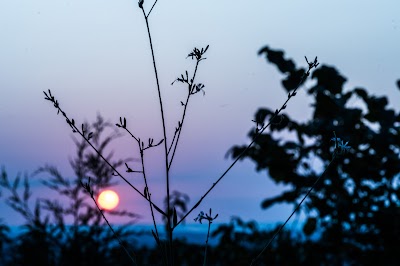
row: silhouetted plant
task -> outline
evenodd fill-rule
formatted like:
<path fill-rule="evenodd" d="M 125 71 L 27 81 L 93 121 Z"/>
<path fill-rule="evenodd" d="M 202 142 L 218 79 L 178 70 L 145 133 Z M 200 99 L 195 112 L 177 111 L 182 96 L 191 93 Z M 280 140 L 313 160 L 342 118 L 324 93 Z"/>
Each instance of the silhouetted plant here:
<path fill-rule="evenodd" d="M 163 257 L 164 264 L 170 265 L 174 265 L 173 234 L 173 230 L 190 214 L 200 205 L 203 200 L 227 174 L 237 162 L 252 146 L 268 127 L 280 117 L 281 111 L 285 109 L 289 100 L 296 95 L 298 89 L 304 82 L 309 75 L 311 70 L 318 66 L 317 58 L 310 62 L 306 59 L 309 69 L 295 72 L 297 76 L 288 81 L 288 85 L 292 86 L 293 90 L 288 96 L 281 108 L 276 110 L 267 124 L 260 123 L 258 117 L 255 122 L 257 126 L 253 141 L 249 144 L 237 158 L 215 182 L 211 186 L 198 201 L 194 204 L 192 208 L 186 211 L 186 206 L 187 200 L 175 200 L 170 188 L 170 171 L 178 145 L 186 115 L 186 111 L 188 107 L 191 96 L 201 92 L 205 95 L 204 89 L 205 85 L 195 81 L 198 68 L 200 62 L 206 58 L 204 56 L 210 46 L 201 49 L 195 48 L 188 55 L 191 59 L 197 61 L 192 75 L 187 71 L 180 75 L 172 84 L 176 82 L 184 84 L 187 88 L 187 96 L 185 101 L 179 102 L 183 108 L 182 116 L 176 127 L 172 137 L 172 141 L 168 141 L 168 135 L 166 129 L 165 117 L 156 61 L 149 24 L 149 17 L 158 0 L 155 0 L 147 14 L 144 7 L 145 3 L 144 0 L 139 0 L 138 5 L 142 12 L 146 24 L 149 40 L 149 44 L 153 63 L 163 131 L 163 138 L 155 144 L 153 138 L 148 138 L 148 142 L 146 143 L 128 129 L 126 118 L 121 117 L 117 127 L 126 131 L 132 137 L 139 147 L 142 168 L 133 170 L 128 164 L 125 164 L 127 173 L 142 173 L 144 180 L 144 188 L 143 192 L 135 186 L 132 185 L 124 176 L 121 171 L 117 169 L 119 165 L 113 165 L 108 160 L 96 146 L 92 144 L 93 133 L 83 124 L 80 128 L 75 124 L 75 120 L 68 116 L 65 111 L 61 108 L 57 99 L 52 95 L 51 91 L 45 92 L 45 99 L 51 102 L 57 110 L 58 115 L 60 112 L 66 120 L 67 124 L 72 128 L 73 133 L 79 134 L 94 150 L 98 154 L 98 158 L 102 158 L 112 171 L 114 176 L 118 176 L 124 180 L 127 184 L 147 201 L 149 205 L 153 220 L 154 229 L 152 233 Z M 151 190 L 148 185 L 146 173 L 144 165 L 144 153 L 147 149 L 156 147 L 163 146 L 164 150 L 164 154 L 166 186 L 166 210 L 164 211 L 151 200 Z M 165 243 L 160 237 L 155 220 L 154 208 L 160 214 L 166 225 L 167 238 Z M 83 188 L 90 196 L 94 200 L 96 192 L 91 186 L 90 182 L 81 182 Z M 293 66 L 287 65 L 286 68 L 292 70 Z M 180 207 L 181 212 L 177 213 L 177 207 Z M 207 252 L 207 242 L 205 252 Z M 166 248 L 163 247 L 166 242 Z M 106 220 L 106 216 L 102 217 Z"/>
<path fill-rule="evenodd" d="M 336 137 L 335 131 L 334 133 L 335 137 L 330 140 L 335 142 L 335 144 L 331 160 L 326 167 L 324 171 L 315 181 L 305 194 L 301 200 L 297 205 L 293 211 L 282 225 L 278 229 L 275 233 L 270 239 L 258 255 L 252 261 L 251 265 L 258 262 L 262 255 L 268 248 L 284 227 L 295 213 L 295 212 L 299 210 L 301 206 L 321 179 L 325 176 L 325 174 L 334 161 L 334 159 L 348 152 L 351 147 L 346 145 L 349 143 L 347 142 L 343 145 L 343 141 Z M 309 221 L 308 228 L 310 228 L 310 224 L 316 220 L 311 218 Z M 306 229 L 304 232 L 309 234 Z"/>
<path fill-rule="evenodd" d="M 344 263 L 369 264 L 383 264 L 388 265 L 397 263 L 395 250 L 397 246 L 396 241 L 400 236 L 399 200 L 400 194 L 399 178 L 400 162 L 399 156 L 400 146 L 400 113 L 388 107 L 388 98 L 369 95 L 365 89 L 358 88 L 344 92 L 343 87 L 346 80 L 335 68 L 323 65 L 314 72 L 312 78 L 317 81 L 307 92 L 314 100 L 312 118 L 303 123 L 292 120 L 287 114 L 282 114 L 278 122 L 272 124 L 269 131 L 257 138 L 254 145 L 249 149 L 245 146 L 235 146 L 230 151 L 233 158 L 248 158 L 255 162 L 257 172 L 266 170 L 273 181 L 293 187 L 277 196 L 262 201 L 262 208 L 268 208 L 275 204 L 286 202 L 298 207 L 298 200 L 309 193 L 309 188 L 323 176 L 323 180 L 319 185 L 313 186 L 314 192 L 309 195 L 302 209 L 308 216 L 303 230 L 306 236 L 318 231 L 322 233 L 320 244 L 325 258 L 319 262 L 340 265 Z M 282 51 L 275 51 L 265 47 L 259 51 L 285 75 L 282 84 L 288 94 L 293 90 L 293 82 L 304 69 L 296 69 L 294 61 L 284 59 Z M 341 156 L 340 160 L 335 160 L 334 165 L 321 174 L 317 169 L 313 169 L 313 161 L 319 161 L 326 168 L 332 161 L 332 131 L 351 143 L 351 150 L 336 135 L 333 140 L 335 152 L 333 157 Z M 260 108 L 255 115 L 257 124 L 273 119 L 275 112 L 267 108 Z M 283 140 L 277 136 L 286 129 L 297 136 L 297 140 Z M 363 101 L 364 108 L 348 106 L 351 96 Z M 258 126 L 250 131 L 249 136 L 253 142 Z M 396 82 L 400 89 L 400 81 Z"/>
<path fill-rule="evenodd" d="M 204 261 L 203 266 L 207 265 L 207 256 L 208 244 L 210 232 L 210 228 L 212 223 L 218 216 L 218 214 L 216 214 L 213 218 L 212 215 L 212 210 L 211 207 L 208 214 L 205 214 L 202 210 L 199 214 L 198 217 L 193 220 L 198 221 L 200 222 L 198 223 L 202 223 L 202 219 L 203 221 L 204 219 L 208 221 L 208 227 L 207 236 L 205 244 Z"/>
<path fill-rule="evenodd" d="M 90 148 L 86 141 L 74 141 L 77 148 L 76 158 L 69 160 L 76 177 L 73 179 L 65 177 L 53 166 L 46 166 L 39 168 L 33 176 L 47 174 L 51 177 L 41 179 L 41 183 L 51 191 L 55 191 L 59 195 L 57 199 L 47 198 L 44 193 L 35 200 L 34 210 L 31 208 L 32 194 L 28 176 L 24 177 L 22 192 L 20 192 L 21 177 L 17 176 L 12 183 L 3 168 L 0 180 L 0 186 L 10 193 L 5 202 L 25 219 L 24 232 L 17 237 L 15 242 L 11 248 L 13 250 L 10 265 L 27 265 L 35 261 L 39 265 L 109 265 L 115 263 L 116 259 L 112 254 L 122 247 L 126 247 L 127 239 L 134 235 L 128 226 L 135 222 L 140 216 L 125 210 L 118 211 L 100 210 L 88 202 L 85 190 L 82 185 L 87 179 L 91 179 L 91 188 L 96 195 L 101 190 L 117 184 L 108 165 L 95 153 Z M 103 138 L 104 132 L 111 125 L 98 116 L 96 121 L 91 125 L 84 125 L 89 130 L 93 130 L 91 136 L 95 147 L 104 154 L 111 142 L 120 135 L 115 132 Z M 108 222 L 103 217 L 103 213 L 125 217 L 130 219 L 126 224 L 110 230 L 106 226 Z M 106 157 L 109 162 L 116 167 L 125 164 L 128 160 L 120 160 L 114 161 L 110 152 Z M 115 237 L 119 240 L 116 244 Z"/>

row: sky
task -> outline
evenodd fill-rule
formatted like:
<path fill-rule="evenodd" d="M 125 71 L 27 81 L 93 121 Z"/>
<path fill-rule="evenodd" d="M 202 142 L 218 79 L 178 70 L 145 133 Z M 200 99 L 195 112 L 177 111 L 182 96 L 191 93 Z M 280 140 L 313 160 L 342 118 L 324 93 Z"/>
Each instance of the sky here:
<path fill-rule="evenodd" d="M 191 197 L 190 208 L 233 161 L 225 156 L 230 147 L 248 143 L 247 134 L 252 126 L 253 115 L 259 107 L 279 108 L 287 97 L 280 84 L 283 75 L 256 53 L 265 45 L 275 49 L 281 49 L 300 66 L 306 66 L 304 56 L 311 58 L 318 56 L 320 63 L 335 66 L 348 80 L 346 88 L 363 87 L 377 95 L 388 95 L 391 107 L 400 108 L 399 93 L 394 83 L 400 78 L 398 64 L 400 57 L 400 1 L 325 1 L 311 0 L 297 1 L 159 0 L 149 18 L 165 108 L 168 136 L 171 137 L 182 110 L 179 102 L 185 98 L 185 87 L 170 83 L 186 70 L 193 72 L 194 62 L 185 57 L 195 47 L 211 46 L 198 70 L 197 81 L 205 84 L 205 96 L 198 94 L 191 101 L 171 175 L 171 189 L 185 192 Z M 47 164 L 56 165 L 65 176 L 72 175 L 72 170 L 68 163 L 75 151 L 70 128 L 49 103 L 44 100 L 42 91 L 51 89 L 67 113 L 79 123 L 93 121 L 98 113 L 112 123 L 117 123 L 120 116 L 126 117 L 132 131 L 143 138 L 161 139 L 162 131 L 157 93 L 145 21 L 136 1 L 120 0 L 113 1 L 95 0 L 74 1 L 60 0 L 1 0 L 0 5 L 0 166 L 4 167 L 11 179 L 19 173 L 29 175 L 39 167 Z M 195 218 L 200 210 L 212 208 L 214 213 L 219 213 L 218 222 L 229 222 L 231 215 L 263 223 L 281 221 L 288 217 L 292 208 L 287 206 L 278 206 L 262 211 L 260 204 L 262 200 L 280 193 L 284 187 L 273 184 L 265 172 L 256 173 L 252 162 L 242 161 L 232 169 L 189 218 Z M 150 189 L 154 188 L 153 199 L 161 205 L 165 188 L 162 166 L 162 148 L 148 152 Z M 114 189 L 120 194 L 120 207 L 143 215 L 141 223 L 150 223 L 146 201 L 122 184 Z M 299 94 L 288 105 L 286 111 L 290 116 L 303 121 L 311 116 L 310 100 L 301 89 Z M 7 194 L 3 191 L 0 206 L 0 219 L 10 224 L 19 224 L 24 221 L 2 201 Z M 136 156 L 133 142 L 126 136 L 114 146 L 116 157 Z M 47 190 L 32 177 L 34 196 L 43 195 Z M 149 10 L 153 1 L 145 0 L 145 10 Z M 139 177 L 134 177 L 133 182 L 139 186 L 143 185 Z M 350 104 L 357 105 L 357 99 L 353 99 Z"/>

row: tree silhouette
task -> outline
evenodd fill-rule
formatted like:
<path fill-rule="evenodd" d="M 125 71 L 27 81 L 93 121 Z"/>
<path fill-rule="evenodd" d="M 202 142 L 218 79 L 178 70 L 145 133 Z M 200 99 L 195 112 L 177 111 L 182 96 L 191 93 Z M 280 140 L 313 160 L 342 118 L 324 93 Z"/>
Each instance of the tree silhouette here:
<path fill-rule="evenodd" d="M 318 169 L 313 168 L 313 163 L 319 162 L 324 166 L 328 165 L 332 158 L 332 139 L 334 132 L 352 147 L 349 152 L 336 159 L 307 199 L 301 210 L 308 216 L 302 231 L 307 237 L 316 232 L 321 232 L 319 243 L 320 248 L 319 252 L 323 252 L 325 263 L 339 265 L 345 262 L 352 263 L 383 264 L 388 265 L 397 263 L 396 254 L 399 250 L 397 241 L 400 237 L 400 157 L 400 113 L 388 107 L 388 99 L 383 96 L 379 97 L 370 94 L 363 88 L 344 90 L 346 79 L 334 67 L 322 65 L 313 72 L 312 77 L 316 83 L 307 90 L 308 95 L 313 98 L 312 109 L 312 117 L 304 123 L 293 120 L 288 114 L 283 114 L 272 122 L 270 129 L 257 138 L 254 145 L 243 158 L 247 158 L 256 163 L 256 171 L 266 171 L 274 182 L 291 186 L 291 188 L 274 197 L 265 199 L 261 204 L 262 208 L 268 208 L 275 204 L 287 202 L 295 206 L 321 174 Z M 278 70 L 285 75 L 282 84 L 287 94 L 294 89 L 305 69 L 297 68 L 292 60 L 285 59 L 283 51 L 273 50 L 266 46 L 259 51 L 259 55 L 264 55 L 269 62 L 277 66 Z M 270 120 L 275 111 L 267 108 L 260 108 L 254 116 L 258 125 Z M 234 146 L 229 152 L 234 159 L 244 150 L 246 146 Z M 362 101 L 362 107 L 347 106 L 351 97 L 356 97 Z M 283 139 L 282 133 L 289 133 L 295 136 L 293 140 Z M 252 129 L 249 134 L 250 139 L 255 137 L 256 130 Z M 397 84 L 400 90 L 400 79 Z"/>
<path fill-rule="evenodd" d="M 41 183 L 51 191 L 57 192 L 57 198 L 51 198 L 44 194 L 38 196 L 33 204 L 32 192 L 28 175 L 23 180 L 22 190 L 20 184 L 22 180 L 19 176 L 12 181 L 8 178 L 6 171 L 2 169 L 0 179 L 0 187 L 9 192 L 5 202 L 25 219 L 23 232 L 13 239 L 13 243 L 4 257 L 9 265 L 131 265 L 130 261 L 115 238 L 117 234 L 126 247 L 128 241 L 134 233 L 128 226 L 137 220 L 140 215 L 123 210 L 117 211 L 101 210 L 107 216 L 112 215 L 123 216 L 130 220 L 124 225 L 114 228 L 115 234 L 110 230 L 98 209 L 88 196 L 82 184 L 91 178 L 91 188 L 96 196 L 103 189 L 116 184 L 111 168 L 94 152 L 84 140 L 80 141 L 75 140 L 76 150 L 76 155 L 70 162 L 75 174 L 75 178 L 64 177 L 54 166 L 45 166 L 38 169 L 34 175 L 48 175 L 48 177 L 41 179 Z M 93 131 L 93 142 L 97 149 L 106 154 L 108 147 L 119 135 L 115 133 L 103 136 L 111 125 L 98 116 L 95 122 L 86 127 Z M 112 152 L 108 152 L 107 159 L 116 167 L 124 164 L 127 160 L 114 160 Z M 7 228 L 0 225 L 0 237 L 5 234 Z M 4 243 L 9 242 L 9 238 L 5 238 Z M 4 240 L 0 239 L 0 245 Z"/>

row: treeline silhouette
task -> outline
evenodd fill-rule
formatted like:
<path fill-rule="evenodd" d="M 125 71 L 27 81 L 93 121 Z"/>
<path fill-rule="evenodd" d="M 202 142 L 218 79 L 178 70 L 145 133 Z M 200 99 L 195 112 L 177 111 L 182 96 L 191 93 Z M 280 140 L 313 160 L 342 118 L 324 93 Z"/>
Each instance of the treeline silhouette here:
<path fill-rule="evenodd" d="M 332 160 L 335 165 L 330 167 L 300 209 L 307 215 L 303 230 L 305 236 L 311 236 L 316 232 L 322 235 L 311 253 L 304 252 L 304 256 L 320 256 L 317 263 L 331 265 L 398 265 L 400 230 L 400 112 L 389 107 L 388 97 L 371 95 L 364 88 L 344 89 L 346 79 L 332 66 L 322 65 L 313 72 L 312 79 L 316 82 L 307 89 L 307 95 L 313 99 L 311 118 L 304 122 L 295 121 L 286 113 L 273 120 L 269 131 L 257 138 L 254 144 L 242 159 L 248 158 L 256 164 L 256 171 L 266 171 L 274 183 L 289 185 L 289 189 L 274 197 L 265 199 L 261 204 L 262 208 L 268 208 L 276 204 L 285 203 L 296 205 L 321 174 L 315 169 L 315 165 L 326 167 Z M 267 45 L 259 52 L 285 76 L 282 83 L 286 93 L 290 93 L 305 70 L 297 67 L 293 61 L 284 58 L 284 52 L 270 49 Z M 332 138 L 339 135 L 345 145 L 348 141 L 349 151 L 333 161 L 333 143 Z M 275 112 L 268 108 L 260 108 L 255 114 L 256 125 L 268 122 Z M 245 145 L 232 147 L 230 153 L 234 159 L 245 149 Z M 288 140 L 281 137 L 282 133 L 291 134 L 295 140 Z M 250 139 L 254 136 L 256 129 L 252 129 L 249 134 Z M 354 99 L 358 106 L 352 106 L 350 99 Z M 396 84 L 400 90 L 400 79 Z"/>

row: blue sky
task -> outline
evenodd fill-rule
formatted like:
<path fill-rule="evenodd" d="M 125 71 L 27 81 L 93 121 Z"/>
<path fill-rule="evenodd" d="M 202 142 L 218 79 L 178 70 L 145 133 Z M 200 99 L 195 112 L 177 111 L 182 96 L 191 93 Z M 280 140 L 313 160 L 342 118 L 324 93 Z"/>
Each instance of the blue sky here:
<path fill-rule="evenodd" d="M 261 106 L 276 108 L 287 98 L 280 85 L 281 75 L 256 54 L 263 45 L 285 50 L 287 56 L 304 65 L 304 56 L 311 58 L 318 56 L 320 63 L 336 66 L 348 80 L 346 86 L 349 90 L 357 85 L 379 95 L 388 95 L 391 106 L 399 107 L 399 94 L 394 82 L 400 78 L 398 70 L 400 55 L 400 3 L 396 1 L 297 1 L 159 0 L 150 17 L 150 23 L 166 110 L 168 129 L 171 134 L 180 114 L 180 102 L 184 96 L 184 87 L 169 84 L 186 69 L 192 72 L 194 64 L 184 57 L 195 47 L 210 45 L 206 60 L 201 63 L 197 80 L 205 84 L 206 97 L 199 96 L 193 98 L 172 172 L 172 187 L 190 194 L 192 204 L 205 192 L 232 161 L 223 157 L 231 146 L 248 142 L 247 136 L 254 113 Z M 121 0 L 117 1 L 91 0 L 80 1 L 52 0 L 3 0 L 0 4 L 0 28 L 1 40 L 0 59 L 0 163 L 13 178 L 19 172 L 31 173 L 38 167 L 47 163 L 55 165 L 66 175 L 72 174 L 67 160 L 75 153 L 70 130 L 61 117 L 57 117 L 51 105 L 44 101 L 42 91 L 51 89 L 67 112 L 77 121 L 93 120 L 98 112 L 114 123 L 121 116 L 126 116 L 138 136 L 158 138 L 162 136 L 157 96 L 145 22 L 136 1 Z M 282 220 L 288 216 L 290 208 L 279 206 L 267 211 L 261 210 L 260 204 L 263 199 L 277 194 L 282 188 L 270 182 L 265 173 L 255 173 L 252 162 L 243 162 L 234 168 L 201 205 L 199 211 L 212 207 L 215 212 L 220 213 L 219 222 L 227 222 L 232 215 L 264 222 Z M 121 195 L 121 206 L 144 214 L 143 223 L 148 222 L 147 205 L 137 196 L 122 186 L 117 188 Z M 300 92 L 288 106 L 287 112 L 294 117 L 303 120 L 308 119 L 310 99 Z M 153 186 L 164 188 L 162 174 L 158 166 L 161 149 L 149 155 Z M 114 148 L 117 156 L 132 155 L 131 141 L 127 137 Z M 22 221 L 1 202 L 0 218 L 7 222 L 18 223 Z M 145 0 L 145 7 L 148 11 L 153 1 Z M 35 190 L 40 194 L 43 188 L 36 186 Z M 350 104 L 358 105 L 356 98 Z"/>

